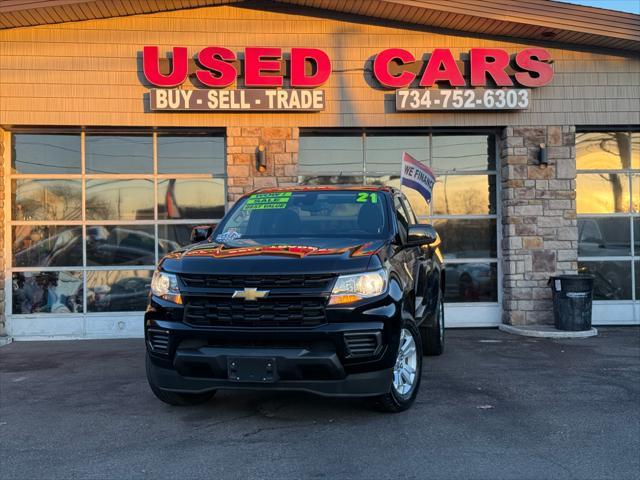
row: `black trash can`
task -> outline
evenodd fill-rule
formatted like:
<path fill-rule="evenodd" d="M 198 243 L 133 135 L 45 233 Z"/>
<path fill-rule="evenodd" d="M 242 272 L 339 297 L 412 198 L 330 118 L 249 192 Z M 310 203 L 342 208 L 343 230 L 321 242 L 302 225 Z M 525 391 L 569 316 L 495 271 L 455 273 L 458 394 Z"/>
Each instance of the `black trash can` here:
<path fill-rule="evenodd" d="M 564 275 L 554 276 L 549 279 L 549 284 L 553 293 L 553 306 L 555 327 L 560 330 L 571 331 L 585 331 L 591 329 L 592 311 L 592 301 L 594 277 L 592 275 L 580 274 L 574 275 Z"/>

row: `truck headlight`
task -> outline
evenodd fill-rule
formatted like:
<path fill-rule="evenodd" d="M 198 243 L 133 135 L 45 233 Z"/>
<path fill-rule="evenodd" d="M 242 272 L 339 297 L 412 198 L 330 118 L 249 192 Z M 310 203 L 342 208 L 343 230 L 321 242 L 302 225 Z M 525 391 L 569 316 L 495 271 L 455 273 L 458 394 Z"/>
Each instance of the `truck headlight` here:
<path fill-rule="evenodd" d="M 151 285 L 151 291 L 153 295 L 168 301 L 179 304 L 182 304 L 182 300 L 176 275 L 161 271 L 155 271 L 152 278 Z"/>
<path fill-rule="evenodd" d="M 345 304 L 355 302 L 364 298 L 368 298 L 377 296 L 383 293 L 387 287 L 387 272 L 383 269 L 351 275 L 342 275 L 337 279 L 332 291 L 329 301 L 329 305 Z"/>

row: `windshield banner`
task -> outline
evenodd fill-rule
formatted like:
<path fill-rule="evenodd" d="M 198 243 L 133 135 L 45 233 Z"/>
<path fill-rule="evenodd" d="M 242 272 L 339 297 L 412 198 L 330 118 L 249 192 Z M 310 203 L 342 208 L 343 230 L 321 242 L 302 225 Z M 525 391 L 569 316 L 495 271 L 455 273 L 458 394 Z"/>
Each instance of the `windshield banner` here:
<path fill-rule="evenodd" d="M 401 184 L 418 191 L 425 199 L 430 204 L 433 187 L 436 181 L 435 175 L 430 168 L 418 161 L 406 152 L 403 151 L 401 173 Z"/>

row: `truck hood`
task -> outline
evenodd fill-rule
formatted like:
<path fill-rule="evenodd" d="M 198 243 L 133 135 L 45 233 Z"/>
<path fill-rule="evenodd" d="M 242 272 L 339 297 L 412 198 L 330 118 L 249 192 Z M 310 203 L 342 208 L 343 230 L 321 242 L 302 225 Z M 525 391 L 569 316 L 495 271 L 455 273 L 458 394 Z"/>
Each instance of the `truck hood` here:
<path fill-rule="evenodd" d="M 292 242 L 291 238 L 278 238 L 260 239 L 242 238 L 223 243 L 215 242 L 205 242 L 193 245 L 171 253 L 165 257 L 161 263 L 161 268 L 169 272 L 184 273 L 233 274 L 238 275 L 261 274 L 282 274 L 349 273 L 378 268 L 382 265 L 376 254 L 387 244 L 384 240 L 376 240 L 321 238 L 297 238 Z"/>

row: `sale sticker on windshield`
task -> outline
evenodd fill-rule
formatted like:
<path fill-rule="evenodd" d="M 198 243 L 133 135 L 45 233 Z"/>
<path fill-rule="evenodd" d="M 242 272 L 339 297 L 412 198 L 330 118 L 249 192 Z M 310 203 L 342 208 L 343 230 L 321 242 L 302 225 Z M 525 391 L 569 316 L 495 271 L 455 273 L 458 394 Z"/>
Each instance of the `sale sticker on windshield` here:
<path fill-rule="evenodd" d="M 293 192 L 276 192 L 274 193 L 264 193 L 254 194 L 249 197 L 243 206 L 243 210 L 252 210 L 275 209 L 282 209 L 286 208 Z"/>
<path fill-rule="evenodd" d="M 223 243 L 235 240 L 241 238 L 241 234 L 234 228 L 229 228 L 229 229 L 216 237 L 216 241 L 222 243 Z"/>

